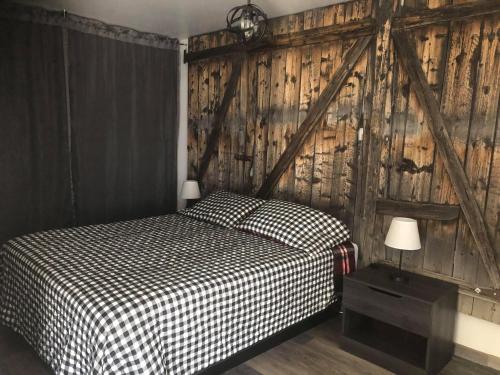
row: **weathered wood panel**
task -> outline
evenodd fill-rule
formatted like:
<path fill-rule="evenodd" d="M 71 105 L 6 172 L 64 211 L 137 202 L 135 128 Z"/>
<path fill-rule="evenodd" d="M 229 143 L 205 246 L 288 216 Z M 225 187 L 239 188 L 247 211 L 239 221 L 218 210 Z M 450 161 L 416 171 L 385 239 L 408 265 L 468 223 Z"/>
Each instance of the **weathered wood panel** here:
<path fill-rule="evenodd" d="M 255 145 L 257 117 L 257 104 L 259 82 L 258 79 L 258 66 L 257 64 L 258 58 L 255 54 L 247 58 L 247 76 L 242 78 L 247 80 L 246 109 L 245 139 L 244 154 L 235 156 L 243 159 L 244 163 L 243 181 L 241 181 L 241 192 L 247 194 L 252 194 L 254 191 L 253 176 L 255 157 Z"/>
<path fill-rule="evenodd" d="M 468 130 L 468 138 L 464 146 L 465 150 L 465 163 L 466 171 L 474 191 L 475 197 L 482 211 L 484 211 L 486 192 L 494 133 L 496 126 L 496 121 L 489 121 L 482 116 L 477 117 L 479 108 L 488 105 L 489 93 L 485 95 L 484 86 L 492 87 L 493 97 L 497 88 L 497 72 L 490 72 L 488 77 L 484 76 L 484 70 L 480 66 L 492 67 L 495 61 L 488 61 L 491 57 L 489 49 L 493 47 L 484 36 L 484 22 L 477 20 L 464 25 L 468 30 L 462 33 L 468 37 L 470 45 L 465 45 L 463 51 L 473 51 L 471 56 L 467 56 L 467 52 L 463 52 L 465 59 L 470 61 L 471 68 L 466 80 L 461 81 L 462 86 L 468 87 L 473 95 L 470 97 L 460 96 L 460 105 L 468 109 L 469 120 L 461 127 Z M 474 242 L 465 219 L 461 216 L 458 229 L 455 253 L 453 276 L 471 283 L 475 281 L 478 263 L 474 253 Z"/>
<path fill-rule="evenodd" d="M 485 216 L 485 220 L 490 238 L 496 251 L 496 260 L 500 265 L 500 196 L 499 192 L 500 184 L 499 176 L 500 172 L 500 147 L 499 116 L 500 108 L 499 104 L 500 90 L 500 45 L 499 40 L 500 16 L 484 18 L 481 39 L 481 47 L 475 82 L 476 92 L 471 120 L 469 142 L 469 152 L 471 156 L 467 158 L 466 166 L 476 195 L 481 201 Z M 461 249 L 466 252 L 467 259 L 462 262 L 469 266 L 465 269 L 473 269 L 466 274 L 472 275 L 471 280 L 480 285 L 489 285 L 489 280 L 485 279 L 485 273 L 484 266 L 474 254 L 474 246 L 465 247 Z M 492 312 L 491 320 L 500 325 L 500 304 L 490 304 L 486 308 Z M 459 251 L 458 242 L 457 249 Z"/>
<path fill-rule="evenodd" d="M 274 188 L 279 181 L 279 179 L 290 163 L 299 155 L 302 148 L 307 145 L 318 124 L 320 123 L 330 104 L 335 98 L 357 62 L 366 49 L 372 37 L 368 36 L 356 41 L 356 42 L 348 51 L 343 62 L 321 94 L 316 102 L 312 105 L 286 150 L 280 157 L 259 190 L 257 196 L 263 198 L 268 198 Z M 314 163 L 314 156 L 311 161 Z"/>
<path fill-rule="evenodd" d="M 322 45 L 317 45 L 303 48 L 302 60 L 299 114 L 299 124 L 302 124 L 308 113 L 310 108 L 314 105 L 318 98 L 320 93 L 320 73 Z M 295 157 L 295 177 L 294 200 L 300 203 L 306 204 L 310 204 L 311 200 L 314 157 L 315 133 L 305 141 L 300 153 Z M 304 29 L 308 30 L 322 27 L 324 23 L 324 8 L 317 9 L 305 12 L 304 17 Z"/>
<path fill-rule="evenodd" d="M 407 202 L 405 207 L 424 207 L 428 210 L 436 209 L 451 220 L 433 220 L 431 210 L 419 220 L 423 246 L 422 251 L 404 255 L 404 268 L 460 283 L 467 292 L 460 299 L 461 311 L 499 323 L 500 307 L 487 297 L 492 287 L 464 217 L 455 217 L 458 200 L 431 135 L 428 123 L 410 80 L 390 37 L 392 18 L 399 29 L 404 19 L 414 21 L 407 35 L 414 43 L 425 76 L 445 118 L 455 148 L 484 217 L 488 232 L 500 260 L 500 136 L 498 130 L 500 58 L 498 11 L 491 15 L 460 16 L 460 11 L 436 25 L 442 7 L 460 3 L 446 0 L 405 0 L 405 12 L 399 13 L 397 3 L 383 2 L 381 9 L 367 1 L 352 1 L 271 20 L 270 27 L 275 36 L 286 38 L 288 34 L 350 23 L 372 17 L 379 26 L 377 38 L 354 67 L 351 74 L 294 160 L 283 173 L 272 194 L 275 198 L 298 201 L 337 215 L 351 225 L 361 250 L 362 264 L 378 261 L 395 262 L 398 258 L 383 246 L 383 241 L 393 215 L 402 214 L 396 210 L 377 209 L 377 199 L 388 199 Z M 244 62 L 236 96 L 230 106 L 216 154 L 210 162 L 211 171 L 204 180 L 204 194 L 222 188 L 252 194 L 256 193 L 290 143 L 299 126 L 343 62 L 346 52 L 355 40 L 342 40 L 337 37 L 324 42 L 250 53 Z M 224 85 L 231 70 L 230 56 L 196 61 L 189 66 L 189 176 L 194 178 L 205 148 L 213 112 L 222 98 Z M 221 32 L 190 38 L 190 52 L 232 44 L 232 37 Z M 474 298 L 476 286 L 485 290 L 484 297 Z M 356 141 L 359 128 L 364 130 L 364 141 Z M 411 7 L 420 9 L 416 18 L 412 18 Z M 439 205 L 452 204 L 451 208 Z"/>
<path fill-rule="evenodd" d="M 354 238 L 364 250 L 360 255 L 360 263 L 365 265 L 377 260 L 384 258 L 385 251 L 382 240 L 383 235 L 380 230 L 380 217 L 377 217 L 375 207 L 377 198 L 383 197 L 383 193 L 379 188 L 378 179 L 383 160 L 383 151 L 382 137 L 384 129 L 391 112 L 391 102 L 390 98 L 393 78 L 392 73 L 393 65 L 393 49 L 391 37 L 391 21 L 395 8 L 390 2 L 379 2 L 379 6 L 375 7 L 374 12 L 378 27 L 378 33 L 375 45 L 372 49 L 368 69 L 371 82 L 369 86 L 370 90 L 366 96 L 366 106 L 365 115 L 367 120 L 364 124 L 364 136 L 366 140 L 363 145 L 364 150 L 362 163 L 363 168 L 357 182 L 363 184 L 362 196 L 356 196 L 356 205 L 361 206 L 356 210 L 358 218 L 354 222 L 358 224 L 354 227 Z"/>
<path fill-rule="evenodd" d="M 284 96 L 283 105 L 283 124 L 281 130 L 281 146 L 278 152 L 280 156 L 285 151 L 297 129 L 298 123 L 298 112 L 300 101 L 301 65 L 303 49 L 296 48 L 286 50 L 287 58 L 285 68 Z M 287 200 L 293 199 L 295 188 L 295 164 L 293 162 L 283 174 L 275 191 L 275 197 Z M 296 32 L 304 29 L 304 14 L 290 15 L 288 21 L 288 32 Z"/>
<path fill-rule="evenodd" d="M 216 150 L 218 150 L 218 158 L 224 166 L 219 166 L 219 185 L 225 186 L 228 182 L 228 172 L 226 168 L 231 162 L 227 155 L 228 152 L 227 147 L 228 142 L 227 138 L 231 137 L 231 128 L 235 128 L 236 126 L 229 127 L 225 121 L 227 116 L 232 121 L 235 113 L 233 102 L 240 78 L 242 59 L 239 58 L 232 62 L 230 77 L 227 83 L 228 70 L 229 62 L 224 62 L 220 67 L 220 83 L 223 90 L 223 95 L 222 104 L 214 104 L 214 114 L 210 126 L 210 132 L 205 152 L 201 158 L 198 173 L 198 178 L 203 179 L 207 170 L 211 159 L 214 155 Z"/>
<path fill-rule="evenodd" d="M 224 94 L 224 90 L 221 90 L 221 64 L 225 64 L 225 60 L 219 59 L 215 59 L 208 62 L 208 98 L 207 125 L 205 135 L 205 152 L 209 145 L 210 135 L 212 130 L 211 125 L 213 122 L 216 110 L 219 106 L 221 98 Z M 201 181 L 204 188 L 209 191 L 214 190 L 219 181 L 219 174 L 218 169 L 219 165 L 218 160 L 218 150 L 216 150 L 213 155 L 208 161 L 207 171 Z M 214 47 L 221 42 L 221 37 L 220 33 L 214 33 L 209 36 L 209 46 Z M 200 159 L 200 165 L 201 163 L 203 159 Z"/>
<path fill-rule="evenodd" d="M 266 177 L 266 167 L 268 143 L 269 116 L 270 98 L 271 86 L 270 82 L 271 78 L 271 73 L 272 55 L 270 52 L 261 54 L 257 62 L 257 79 L 258 83 L 256 120 L 254 138 L 255 136 L 253 159 L 254 157 L 253 170 L 253 186 L 252 193 L 254 193 L 259 189 Z"/>
<path fill-rule="evenodd" d="M 376 203 L 376 210 L 377 214 L 395 216 L 399 216 L 430 220 L 447 221 L 457 219 L 460 212 L 460 207 L 457 205 L 446 205 L 427 203 L 403 201 L 387 199 L 378 199 Z"/>
<path fill-rule="evenodd" d="M 200 115 L 199 114 L 199 93 L 198 88 L 199 78 L 198 74 L 200 67 L 196 64 L 191 64 L 188 69 L 188 85 L 189 89 L 188 102 L 188 173 L 188 179 L 196 179 L 198 172 L 198 165 L 199 161 L 198 150 L 198 131 Z"/>
<path fill-rule="evenodd" d="M 198 137 L 197 148 L 199 161 L 206 149 L 208 136 L 210 131 L 209 126 L 210 97 L 209 92 L 210 73 L 209 71 L 210 67 L 208 63 L 198 65 L 197 69 L 198 71 L 198 104 L 199 108 L 197 112 L 198 116 L 198 126 L 197 133 Z M 197 39 L 196 48 L 203 48 L 202 46 L 206 46 L 205 48 L 208 48 L 208 36 L 202 36 Z M 192 120 L 196 122 L 196 119 Z M 203 181 L 199 182 L 203 184 Z"/>

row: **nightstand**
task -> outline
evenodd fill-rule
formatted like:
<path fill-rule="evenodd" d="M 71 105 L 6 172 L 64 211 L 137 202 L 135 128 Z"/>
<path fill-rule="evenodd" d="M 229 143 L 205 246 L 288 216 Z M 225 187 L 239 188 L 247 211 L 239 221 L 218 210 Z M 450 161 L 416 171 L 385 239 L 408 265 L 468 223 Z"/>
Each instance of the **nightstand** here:
<path fill-rule="evenodd" d="M 347 351 L 359 356 L 399 374 L 437 374 L 450 360 L 454 351 L 453 339 L 458 292 L 458 287 L 454 284 L 407 272 L 403 272 L 408 279 L 407 283 L 392 281 L 391 275 L 396 272 L 396 268 L 375 264 L 351 274 L 344 279 L 343 305 L 343 328 L 340 346 Z"/>

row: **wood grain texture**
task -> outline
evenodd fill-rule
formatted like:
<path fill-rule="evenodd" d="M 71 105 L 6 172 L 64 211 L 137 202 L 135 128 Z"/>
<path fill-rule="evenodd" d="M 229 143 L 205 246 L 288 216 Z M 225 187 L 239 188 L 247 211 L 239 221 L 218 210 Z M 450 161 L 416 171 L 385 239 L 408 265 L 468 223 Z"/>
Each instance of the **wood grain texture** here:
<path fill-rule="evenodd" d="M 392 200 L 388 199 L 377 199 L 376 204 L 376 210 L 377 214 L 396 216 L 410 217 L 422 219 L 445 221 L 457 219 L 460 213 L 460 206 L 456 205 L 445 205 L 425 203 Z"/>
<path fill-rule="evenodd" d="M 454 150 L 453 145 L 447 130 L 445 122 L 441 114 L 436 100 L 426 80 L 419 62 L 411 43 L 406 36 L 400 33 L 394 33 L 393 36 L 405 66 L 415 85 L 415 90 L 421 106 L 425 108 L 425 112 L 438 149 L 443 159 L 444 164 L 459 200 L 464 214 L 468 223 L 489 277 L 495 288 L 500 288 L 500 272 L 495 257 L 495 253 L 488 237 L 483 216 L 474 197 L 466 175 L 459 158 Z"/>
<path fill-rule="evenodd" d="M 489 42 L 488 37 L 492 27 L 492 18 L 486 20 L 478 20 L 469 22 L 463 26 L 474 32 L 463 33 L 472 40 L 468 43 L 472 46 L 463 50 L 473 50 L 473 55 L 469 59 L 471 65 L 470 74 L 465 81 L 467 86 L 471 88 L 472 96 L 468 98 L 463 98 L 461 103 L 463 107 L 469 108 L 469 119 L 463 127 L 469 129 L 465 149 L 464 162 L 466 173 L 481 211 L 484 212 L 486 200 L 488 181 L 489 177 L 494 138 L 496 129 L 496 121 L 489 116 L 480 114 L 490 111 L 497 112 L 498 100 L 498 70 L 487 73 L 488 69 L 494 69 L 494 52 L 497 44 Z M 474 249 L 474 241 L 465 219 L 461 217 L 459 222 L 458 233 L 454 256 L 453 276 L 471 283 L 476 281 L 476 274 L 479 264 Z M 464 100 L 471 105 L 465 106 Z M 484 90 L 485 87 L 492 88 Z"/>
<path fill-rule="evenodd" d="M 199 164 L 200 156 L 204 154 L 207 146 L 208 135 L 210 134 L 210 118 L 209 120 L 210 102 L 209 86 L 210 80 L 210 65 L 207 61 L 198 65 L 198 104 L 199 108 L 197 113 L 198 115 L 197 121 L 198 125 L 197 132 L 198 137 L 197 142 L 198 166 Z M 208 45 L 208 36 L 201 36 L 196 39 L 196 49 L 202 44 Z M 201 186 L 201 187 L 203 191 L 203 186 Z"/>
<path fill-rule="evenodd" d="M 287 374 L 302 375 L 306 374 L 311 375 L 348 375 L 352 374 L 367 375 L 388 375 L 393 373 L 338 348 L 341 328 L 341 319 L 337 316 L 329 321 L 317 326 L 302 334 L 264 353 L 225 373 L 225 375 L 283 375 Z M 449 364 L 442 370 L 441 375 L 492 375 L 497 373 L 495 369 L 488 368 L 458 357 L 453 357 Z"/>
<path fill-rule="evenodd" d="M 497 263 L 500 258 L 500 144 L 499 119 L 500 109 L 499 105 L 500 77 L 500 44 L 497 36 L 500 25 L 500 17 L 498 16 L 489 19 L 485 19 L 485 26 L 483 29 L 483 51 L 481 59 L 485 63 L 479 67 L 478 83 L 487 78 L 492 83 L 482 85 L 477 98 L 473 121 L 477 119 L 478 123 L 492 124 L 496 122 L 496 128 L 492 143 L 485 142 L 481 147 L 491 150 L 491 157 L 489 179 L 487 183 L 487 193 L 485 209 L 485 217 L 488 231 L 496 249 Z M 500 304 L 495 304 L 492 319 L 493 322 L 500 324 Z M 485 273 L 482 267 L 482 263 L 478 261 L 478 268 L 476 272 L 477 281 L 482 281 Z"/>
<path fill-rule="evenodd" d="M 324 25 L 314 24 L 301 30 L 289 30 L 291 32 L 273 33 L 271 39 L 246 45 L 236 44 L 212 47 L 189 52 L 184 55 L 184 63 L 191 63 L 206 59 L 222 57 L 243 52 L 252 53 L 256 53 L 284 48 L 298 48 L 309 45 L 313 45 L 327 43 L 334 41 L 373 35 L 375 30 L 373 21 L 368 18 L 360 18 L 346 23 L 340 22 L 323 27 Z M 311 14 L 325 11 L 321 8 L 309 11 Z M 272 20 L 273 25 L 279 23 L 282 19 Z M 361 11 L 356 8 L 356 11 Z"/>
<path fill-rule="evenodd" d="M 243 176 L 243 180 L 241 182 L 241 192 L 248 194 L 253 194 L 254 191 L 253 176 L 255 156 L 257 111 L 258 86 L 259 88 L 258 73 L 257 56 L 253 55 L 247 59 L 247 79 L 246 110 L 245 138 L 244 155 L 241 155 L 245 160 Z"/>
<path fill-rule="evenodd" d="M 301 73 L 302 67 L 301 65 L 303 50 L 295 48 L 286 50 L 287 59 L 285 66 L 285 74 L 283 106 L 283 113 L 280 146 L 278 152 L 280 156 L 289 145 L 292 137 L 295 133 L 298 127 L 299 115 L 298 111 L 300 103 Z M 293 199 L 295 188 L 295 163 L 291 164 L 282 176 L 274 194 L 275 197 L 285 199 Z M 304 28 L 304 14 L 297 15 L 292 15 L 287 18 L 288 22 L 288 31 L 294 32 Z"/>
<path fill-rule="evenodd" d="M 366 112 L 367 120 L 364 129 L 365 144 L 364 142 L 363 168 L 358 179 L 363 185 L 362 196 L 357 198 L 356 204 L 360 206 L 357 210 L 358 222 L 354 229 L 354 237 L 364 251 L 360 255 L 361 264 L 366 265 L 381 257 L 378 251 L 381 247 L 375 247 L 377 221 L 375 209 L 376 199 L 382 195 L 378 188 L 378 180 L 381 163 L 380 157 L 382 149 L 382 130 L 387 121 L 387 117 L 391 110 L 390 100 L 387 95 L 391 93 L 392 83 L 392 77 L 391 73 L 392 67 L 392 58 L 391 21 L 394 9 L 390 2 L 382 2 L 374 9 L 378 27 L 378 32 L 375 46 L 371 51 L 369 66 L 369 76 L 372 81 L 368 96 Z"/>
<path fill-rule="evenodd" d="M 257 60 L 257 78 L 258 86 L 256 102 L 256 117 L 254 139 L 254 148 L 253 157 L 254 159 L 252 173 L 253 177 L 252 190 L 252 195 L 260 188 L 266 176 L 267 148 L 268 137 L 269 119 L 270 94 L 271 90 L 270 86 L 272 57 L 270 53 L 262 53 Z"/>
<path fill-rule="evenodd" d="M 446 5 L 446 3 L 436 8 L 428 7 L 413 7 L 407 6 L 402 8 L 402 16 L 394 18 L 393 29 L 396 31 L 406 30 L 423 27 L 437 23 L 444 23 L 448 21 L 456 21 L 500 13 L 500 4 L 496 1 L 472 1 L 461 4 L 454 4 Z"/>
<path fill-rule="evenodd" d="M 189 65 L 188 72 L 188 88 L 189 92 L 188 97 L 188 179 L 196 179 L 198 172 L 198 165 L 199 161 L 198 152 L 198 142 L 199 96 L 198 88 L 199 78 L 198 73 L 200 69 L 199 65 Z"/>
<path fill-rule="evenodd" d="M 281 165 L 276 164 L 267 179 L 267 187 L 271 190 L 275 187 L 268 184 L 272 179 L 278 181 L 288 166 L 293 162 L 295 166 L 294 199 L 297 202 L 309 205 L 311 200 L 314 157 L 315 134 L 311 130 L 311 136 L 306 136 L 300 145 L 296 143 L 298 137 L 305 130 L 302 126 L 309 112 L 318 100 L 320 93 L 320 88 L 321 46 L 310 46 L 304 48 L 302 56 L 302 64 L 298 120 L 300 125 L 298 130 L 291 140 L 286 152 L 291 150 L 291 147 L 296 147 L 296 151 L 294 155 L 290 155 L 290 159 L 288 163 Z M 313 30 L 324 25 L 324 8 L 318 8 L 304 13 L 304 30 Z M 283 168 L 283 172 L 278 175 L 276 174 L 277 168 Z M 265 181 L 258 193 L 262 193 Z M 280 158 L 282 160 L 286 155 L 282 154 Z"/>
<path fill-rule="evenodd" d="M 347 55 L 341 67 L 335 73 L 329 84 L 322 93 L 316 104 L 310 108 L 299 129 L 292 139 L 289 146 L 282 155 L 257 194 L 260 197 L 268 197 L 284 171 L 311 133 L 318 122 L 325 113 L 329 105 L 341 87 L 345 79 L 367 46 L 372 37 L 364 37 L 356 42 Z"/>
<path fill-rule="evenodd" d="M 355 17 L 359 14 L 365 15 L 370 2 L 366 1 L 356 1 L 345 4 L 348 16 L 354 14 L 353 20 L 345 23 L 339 22 L 310 30 L 306 29 L 287 33 L 274 34 L 269 39 L 247 45 L 233 44 L 228 43 L 211 48 L 199 49 L 185 53 L 183 62 L 190 63 L 205 59 L 230 55 L 235 53 L 248 52 L 259 52 L 281 48 L 299 47 L 307 45 L 327 43 L 337 40 L 356 38 L 369 35 L 374 35 L 375 29 L 375 24 L 370 18 Z M 429 7 L 412 7 L 406 6 L 402 8 L 402 15 L 394 18 L 393 30 L 406 30 L 425 27 L 430 25 L 500 13 L 500 5 L 494 1 L 482 1 L 459 4 L 443 5 L 441 1 L 434 2 L 430 1 Z M 329 7 L 327 11 L 335 10 L 335 7 Z M 272 20 L 273 24 L 281 21 Z M 432 5 L 434 3 L 442 6 Z"/>
<path fill-rule="evenodd" d="M 433 138 L 425 112 L 415 92 L 415 81 L 407 72 L 391 38 L 391 31 L 401 17 L 439 14 L 453 2 L 446 0 L 405 0 L 406 10 L 400 10 L 397 3 L 357 0 L 270 20 L 271 30 L 277 39 L 300 31 L 309 33 L 372 18 L 377 27 L 376 40 L 368 46 L 313 129 L 272 188 L 269 197 L 301 202 L 342 218 L 351 227 L 354 239 L 360 246 L 361 264 L 373 261 L 399 262 L 398 254 L 382 245 L 392 218 L 398 211 L 377 213 L 377 199 L 403 200 L 419 207 L 423 204 L 456 206 L 459 202 Z M 428 86 L 446 120 L 454 151 L 458 154 L 474 198 L 477 202 L 498 260 L 500 256 L 500 164 L 498 109 L 500 57 L 498 31 L 500 27 L 497 11 L 490 15 L 449 15 L 406 30 L 406 36 L 415 46 L 415 53 Z M 347 51 L 357 39 L 345 38 L 304 45 L 298 48 L 287 47 L 251 52 L 244 62 L 237 97 L 232 101 L 224 127 L 225 140 L 220 143 L 226 151 L 215 156 L 214 172 L 205 178 L 205 193 L 221 188 L 254 195 L 286 152 L 301 124 L 332 79 L 334 73 L 345 61 Z M 403 267 L 421 273 L 452 280 L 462 285 L 464 296 L 463 312 L 498 322 L 500 308 L 491 297 L 494 290 L 464 215 L 446 221 L 420 217 L 419 224 L 423 250 L 403 255 Z M 213 58 L 190 64 L 197 67 L 198 98 L 190 109 L 190 171 L 203 154 L 210 128 L 212 102 L 223 97 L 224 68 L 220 68 L 219 92 L 211 82 L 217 79 L 210 74 Z M 232 44 L 215 32 L 190 39 L 196 51 Z M 357 130 L 363 130 L 363 140 L 357 140 Z M 470 7 L 454 0 L 453 7 Z M 475 287 L 488 292 L 475 295 Z M 219 65 L 228 59 L 218 57 Z"/>
<path fill-rule="evenodd" d="M 211 159 L 217 148 L 224 121 L 229 109 L 232 100 L 236 93 L 237 86 L 241 71 L 242 61 L 242 56 L 234 60 L 231 73 L 228 84 L 224 91 L 222 102 L 220 105 L 214 103 L 214 114 L 210 128 L 211 130 L 204 153 L 200 161 L 200 164 L 198 172 L 198 179 L 203 180 Z M 220 69 L 218 73 L 214 71 L 213 76 L 218 75 L 219 80 L 221 76 Z M 227 64 L 223 64 L 223 69 L 225 70 Z"/>
<path fill-rule="evenodd" d="M 446 189 L 446 180 L 441 184 L 441 178 L 435 178 L 437 166 L 441 165 L 439 161 L 439 155 L 436 155 L 436 148 L 425 113 L 412 87 L 414 83 L 409 79 L 409 96 L 411 101 L 408 107 L 409 120 L 406 125 L 406 133 L 410 135 L 409 147 L 405 146 L 405 151 L 408 147 L 410 156 L 404 159 L 410 163 L 416 161 L 417 170 L 410 168 L 404 173 L 410 176 L 420 176 L 416 178 L 409 177 L 403 184 L 419 181 L 412 194 L 415 200 L 446 204 L 447 200 L 440 200 L 439 190 L 449 191 L 454 195 L 452 186 Z M 416 53 L 420 60 L 423 71 L 435 98 L 439 101 L 443 95 L 442 90 L 447 58 L 446 53 L 449 42 L 449 31 L 447 25 L 434 25 L 428 28 L 416 30 L 413 37 L 416 45 Z M 453 251 L 456 223 L 456 221 L 430 221 L 421 223 L 421 227 L 425 234 L 426 241 L 424 242 L 422 251 L 419 255 L 419 268 L 439 272 L 445 274 L 451 274 L 452 266 L 449 261 Z M 443 250 L 436 253 L 435 248 L 442 248 Z M 445 1 L 438 1 L 442 6 Z"/>

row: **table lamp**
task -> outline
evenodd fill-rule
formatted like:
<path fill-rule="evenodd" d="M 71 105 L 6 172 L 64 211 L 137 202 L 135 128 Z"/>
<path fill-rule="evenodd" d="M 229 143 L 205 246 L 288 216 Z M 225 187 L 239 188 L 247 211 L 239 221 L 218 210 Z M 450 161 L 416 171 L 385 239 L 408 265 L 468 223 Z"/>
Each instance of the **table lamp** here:
<path fill-rule="evenodd" d="M 199 199 L 201 196 L 199 186 L 197 181 L 193 180 L 187 180 L 183 182 L 183 183 L 181 191 L 181 198 L 187 200 L 187 207 L 191 206 L 193 201 Z"/>
<path fill-rule="evenodd" d="M 393 218 L 384 243 L 387 247 L 401 251 L 400 252 L 398 273 L 392 276 L 392 280 L 399 282 L 407 282 L 408 278 L 403 276 L 401 272 L 402 256 L 403 251 L 413 251 L 421 249 L 421 245 L 418 228 L 417 221 L 413 219 L 402 217 Z"/>

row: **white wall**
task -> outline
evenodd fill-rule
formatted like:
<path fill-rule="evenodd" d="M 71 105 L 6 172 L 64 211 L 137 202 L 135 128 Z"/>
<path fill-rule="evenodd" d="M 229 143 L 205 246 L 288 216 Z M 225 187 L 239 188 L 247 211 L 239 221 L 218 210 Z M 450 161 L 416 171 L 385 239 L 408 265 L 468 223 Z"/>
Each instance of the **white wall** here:
<path fill-rule="evenodd" d="M 180 48 L 179 75 L 180 79 L 179 88 L 179 130 L 178 137 L 177 160 L 177 178 L 178 182 L 177 195 L 177 210 L 181 209 L 185 207 L 185 200 L 181 199 L 180 195 L 182 184 L 187 178 L 188 161 L 187 150 L 188 109 L 188 64 L 184 64 L 183 60 L 184 52 L 187 48 L 188 39 L 180 40 L 181 45 Z"/>
<path fill-rule="evenodd" d="M 194 35 L 219 30 L 225 27 L 226 13 L 234 6 L 244 4 L 245 0 L 144 0 L 140 1 L 134 0 L 15 0 L 15 1 L 61 11 L 64 9 L 71 13 L 100 20 L 107 23 L 125 26 L 142 31 L 153 32 L 181 39 Z M 336 0 L 258 0 L 258 5 L 262 7 L 270 18 L 283 15 L 296 13 L 309 9 L 325 6 L 337 2 Z"/>
<path fill-rule="evenodd" d="M 480 319 L 461 313 L 459 313 L 456 320 L 455 339 L 456 343 L 493 356 L 500 357 L 500 325 Z"/>

